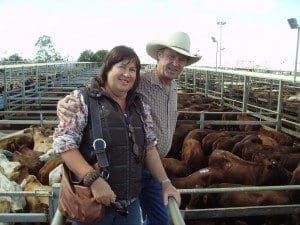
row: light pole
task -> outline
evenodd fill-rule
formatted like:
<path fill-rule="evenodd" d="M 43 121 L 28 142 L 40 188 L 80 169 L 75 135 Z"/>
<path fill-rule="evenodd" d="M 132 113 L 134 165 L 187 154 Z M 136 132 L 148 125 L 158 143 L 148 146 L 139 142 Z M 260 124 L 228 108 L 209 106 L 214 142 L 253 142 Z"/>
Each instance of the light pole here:
<path fill-rule="evenodd" d="M 218 42 L 215 37 L 211 37 L 212 40 L 215 44 L 216 42 L 216 57 L 215 61 L 217 62 L 215 62 L 216 66 L 215 64 L 216 71 L 217 73 L 218 63 L 217 65 L 218 61 Z"/>
<path fill-rule="evenodd" d="M 221 60 L 222 56 L 221 58 L 222 52 L 222 28 L 224 24 L 225 26 L 226 22 L 227 21 L 218 21 L 217 24 L 218 25 L 220 26 L 220 31 L 219 46 L 219 67 L 221 67 Z"/>
<path fill-rule="evenodd" d="M 295 64 L 294 75 L 294 80 L 296 80 L 297 72 L 298 55 L 299 43 L 299 42 L 300 26 L 298 24 L 296 19 L 295 18 L 291 18 L 287 20 L 289 24 L 291 29 L 297 29 L 298 31 L 297 37 L 296 52 Z"/>

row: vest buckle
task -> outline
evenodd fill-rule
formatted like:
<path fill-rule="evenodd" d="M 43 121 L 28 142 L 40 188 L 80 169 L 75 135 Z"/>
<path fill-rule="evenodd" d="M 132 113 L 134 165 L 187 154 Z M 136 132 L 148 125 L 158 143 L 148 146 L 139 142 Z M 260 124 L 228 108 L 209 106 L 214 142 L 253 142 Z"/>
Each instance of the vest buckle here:
<path fill-rule="evenodd" d="M 106 148 L 106 144 L 105 140 L 101 138 L 98 138 L 94 140 L 93 143 L 93 147 L 95 151 L 100 153 L 104 153 Z"/>

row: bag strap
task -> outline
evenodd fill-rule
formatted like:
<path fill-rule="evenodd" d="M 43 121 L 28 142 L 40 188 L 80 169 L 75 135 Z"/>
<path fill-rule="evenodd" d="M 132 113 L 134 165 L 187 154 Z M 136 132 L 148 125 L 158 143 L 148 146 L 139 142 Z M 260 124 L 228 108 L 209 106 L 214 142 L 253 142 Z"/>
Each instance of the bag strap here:
<path fill-rule="evenodd" d="M 109 165 L 106 152 L 106 143 L 104 139 L 103 138 L 102 127 L 101 123 L 99 105 L 97 99 L 97 98 L 92 97 L 88 94 L 86 89 L 83 90 L 83 95 L 87 101 L 88 109 L 90 113 L 91 118 L 91 123 L 92 131 L 91 133 L 93 141 L 93 149 L 94 149 L 97 160 L 98 165 L 101 169 L 101 177 L 108 181 L 109 178 L 109 171 L 108 169 Z"/>

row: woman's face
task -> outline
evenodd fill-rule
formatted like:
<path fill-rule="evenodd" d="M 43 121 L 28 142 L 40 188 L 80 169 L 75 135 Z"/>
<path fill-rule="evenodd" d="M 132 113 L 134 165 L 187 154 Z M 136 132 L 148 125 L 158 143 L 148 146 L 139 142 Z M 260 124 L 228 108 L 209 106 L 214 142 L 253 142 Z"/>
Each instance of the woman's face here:
<path fill-rule="evenodd" d="M 119 96 L 126 96 L 128 91 L 132 88 L 135 82 L 136 78 L 137 69 L 134 61 L 131 61 L 126 59 L 124 60 L 119 62 L 114 65 L 108 73 L 107 76 L 107 81 L 105 87 L 108 91 L 111 91 L 114 95 Z"/>

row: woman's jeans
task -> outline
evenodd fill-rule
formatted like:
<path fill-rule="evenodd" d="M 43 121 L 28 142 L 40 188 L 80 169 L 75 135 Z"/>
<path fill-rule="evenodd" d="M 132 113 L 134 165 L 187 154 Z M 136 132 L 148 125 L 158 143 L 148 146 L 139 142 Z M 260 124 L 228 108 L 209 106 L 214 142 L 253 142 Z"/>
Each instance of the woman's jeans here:
<path fill-rule="evenodd" d="M 73 225 L 141 225 L 141 214 L 140 209 L 139 200 L 137 200 L 128 206 L 128 211 L 130 213 L 126 216 L 121 216 L 120 214 L 110 207 L 106 207 L 105 210 L 105 214 L 104 218 L 100 221 L 99 222 L 89 223 L 73 222 Z"/>
<path fill-rule="evenodd" d="M 169 217 L 168 213 L 167 208 L 164 204 L 163 199 L 161 184 L 157 181 L 156 180 L 147 169 L 143 169 L 142 182 L 142 190 L 139 198 L 143 214 L 146 216 L 143 225 L 168 225 L 169 223 Z"/>

